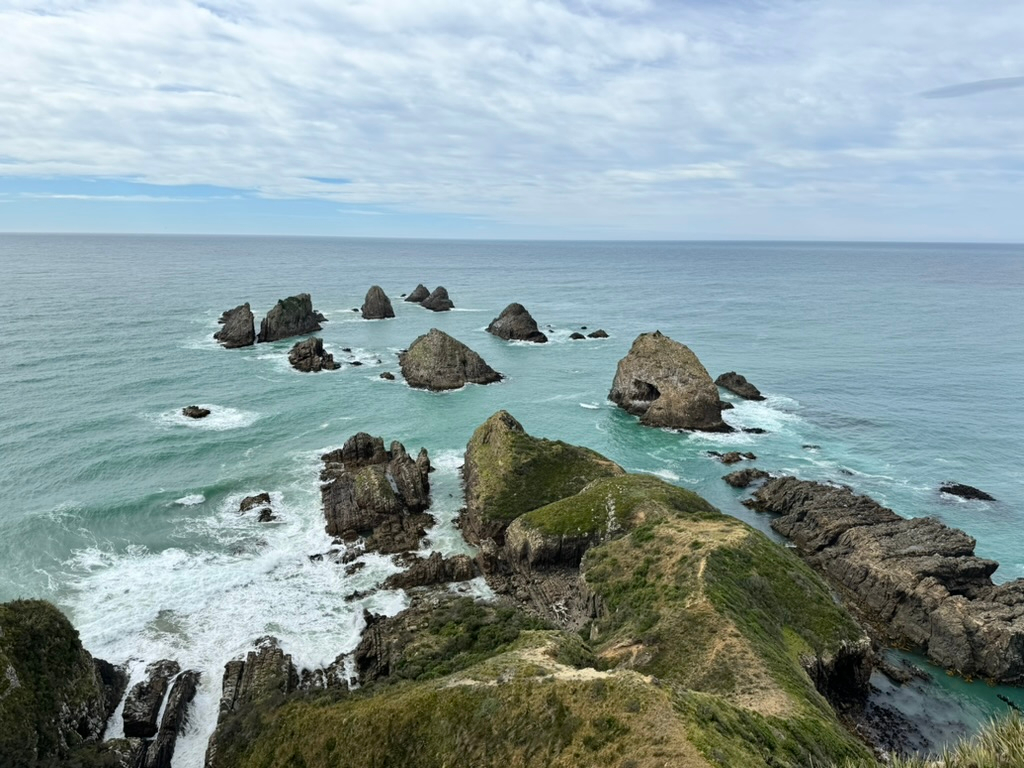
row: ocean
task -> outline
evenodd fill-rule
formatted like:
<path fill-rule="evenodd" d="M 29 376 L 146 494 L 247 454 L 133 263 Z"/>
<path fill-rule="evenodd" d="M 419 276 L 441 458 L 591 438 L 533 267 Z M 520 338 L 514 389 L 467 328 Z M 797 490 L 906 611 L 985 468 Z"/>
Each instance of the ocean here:
<path fill-rule="evenodd" d="M 721 481 L 725 468 L 708 451 L 751 450 L 763 470 L 849 484 L 906 516 L 934 516 L 975 536 L 979 555 L 999 560 L 998 581 L 1024 577 L 1024 507 L 1017 496 L 1024 480 L 1024 245 L 694 242 L 490 242 L 248 237 L 0 235 L 0 456 L 0 600 L 32 596 L 51 600 L 71 617 L 91 653 L 139 672 L 152 659 L 173 658 L 204 673 L 193 723 L 177 749 L 175 768 L 198 768 L 215 720 L 223 665 L 265 635 L 275 635 L 301 668 L 327 664 L 357 643 L 364 608 L 391 614 L 406 605 L 402 592 L 382 592 L 348 603 L 344 596 L 370 587 L 398 568 L 383 556 L 350 577 L 338 565 L 308 559 L 330 547 L 319 502 L 319 456 L 361 430 L 431 452 L 435 527 L 427 546 L 446 552 L 469 551 L 453 523 L 461 503 L 458 471 L 466 442 L 476 427 L 499 408 L 509 410 L 530 433 L 590 446 L 632 471 L 651 473 L 696 491 L 727 513 L 769 532 L 768 521 L 739 504 L 746 495 Z M 733 369 L 745 375 L 768 397 L 763 403 L 739 401 L 724 416 L 734 426 L 764 428 L 767 434 L 680 434 L 646 428 L 606 399 L 617 364 L 638 334 L 656 329 L 691 347 L 713 376 Z M 212 340 L 221 311 L 249 301 L 258 320 L 280 298 L 304 291 L 329 319 L 320 335 L 342 369 L 305 375 L 288 367 L 292 340 L 227 351 Z M 401 380 L 395 354 L 433 326 L 468 344 L 507 377 L 502 383 L 437 394 L 409 389 Z M 882 691 L 930 733 L 955 736 L 1006 710 L 1000 692 L 1024 706 L 1024 693 L 951 678 L 935 669 L 932 683 L 915 691 Z M 503 342 L 483 330 L 512 301 L 525 304 L 552 341 L 544 346 Z M 418 284 L 447 287 L 457 309 L 435 314 L 399 298 Z M 355 312 L 371 284 L 381 284 L 395 305 L 396 319 L 364 322 Z M 266 525 L 236 511 L 242 496 L 269 491 L 280 520 Z M 999 501 L 967 502 L 937 492 L 947 479 L 975 485 Z M 212 408 L 211 417 L 192 422 L 179 414 L 190 403 Z M 570 332 L 605 329 L 609 339 L 571 341 Z M 464 588 L 485 595 L 482 582 Z"/>

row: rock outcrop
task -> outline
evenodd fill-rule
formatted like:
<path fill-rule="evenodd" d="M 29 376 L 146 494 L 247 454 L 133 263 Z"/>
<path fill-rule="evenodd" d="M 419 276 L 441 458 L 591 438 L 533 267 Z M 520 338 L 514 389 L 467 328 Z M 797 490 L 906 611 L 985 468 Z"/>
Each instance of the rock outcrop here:
<path fill-rule="evenodd" d="M 248 302 L 233 309 L 224 311 L 218 321 L 223 327 L 214 334 L 214 339 L 227 348 L 237 348 L 254 345 L 256 338 L 254 317 Z"/>
<path fill-rule="evenodd" d="M 210 409 L 204 408 L 197 405 L 190 405 L 182 408 L 182 415 L 188 418 L 195 419 L 201 419 L 209 416 L 211 412 Z"/>
<path fill-rule="evenodd" d="M 390 300 L 383 290 L 380 286 L 374 285 L 368 291 L 361 309 L 362 319 L 379 319 L 394 318 L 395 314 Z"/>
<path fill-rule="evenodd" d="M 493 335 L 506 340 L 514 340 L 544 343 L 548 341 L 547 336 L 539 330 L 536 322 L 524 306 L 518 303 L 511 303 L 489 325 L 486 330 Z"/>
<path fill-rule="evenodd" d="M 722 479 L 731 486 L 738 488 L 746 488 L 755 483 L 770 478 L 769 472 L 755 468 L 745 468 L 725 475 Z"/>
<path fill-rule="evenodd" d="M 404 299 L 406 302 L 417 303 L 421 303 L 430 296 L 430 291 L 422 284 L 418 284 L 414 290 Z"/>
<path fill-rule="evenodd" d="M 146 749 L 145 758 L 145 768 L 171 768 L 174 753 L 178 738 L 188 723 L 189 707 L 195 696 L 200 679 L 200 673 L 195 670 L 185 670 L 175 679 L 166 704 L 157 737 Z"/>
<path fill-rule="evenodd" d="M 579 332 L 574 332 L 569 335 L 570 340 L 585 340 L 586 336 Z"/>
<path fill-rule="evenodd" d="M 842 592 L 860 615 L 887 641 L 921 648 L 935 662 L 958 673 L 1019 685 L 1024 683 L 1024 579 L 995 586 L 990 577 L 999 564 L 974 556 L 975 539 L 932 518 L 905 519 L 865 496 L 857 496 L 849 489 L 784 477 L 771 480 L 755 493 L 751 507 L 777 515 L 771 526 L 794 543 L 799 553 Z"/>
<path fill-rule="evenodd" d="M 714 383 L 718 386 L 723 388 L 745 399 L 755 401 L 761 401 L 765 400 L 758 389 L 746 379 L 743 375 L 730 371 L 719 376 Z"/>
<path fill-rule="evenodd" d="M 995 501 L 995 498 L 983 491 L 972 486 L 958 483 L 948 482 L 941 485 L 939 491 L 943 493 L 956 496 L 970 500 L 974 500 Z"/>
<path fill-rule="evenodd" d="M 342 448 L 322 455 L 324 467 L 321 473 L 321 493 L 328 534 L 349 541 L 364 539 L 365 549 L 389 553 L 416 550 L 426 530 L 435 521 L 426 511 L 430 503 L 429 477 L 429 460 L 411 458 L 402 444 L 395 440 L 387 451 L 381 438 L 359 433 L 349 439 Z"/>
<path fill-rule="evenodd" d="M 599 329 L 587 334 L 587 338 L 594 339 L 602 339 L 609 338 L 609 334 L 602 329 Z"/>
<path fill-rule="evenodd" d="M 82 646 L 78 633 L 66 618 L 51 604 L 35 600 L 19 600 L 0 604 L 0 766 L 53 766 L 69 764 L 75 750 L 85 745 L 95 745 L 102 738 L 106 723 L 123 695 L 127 680 L 124 671 L 91 656 Z"/>
<path fill-rule="evenodd" d="M 609 397 L 615 404 L 640 418 L 640 422 L 646 426 L 718 432 L 733 431 L 722 419 L 717 389 L 703 365 L 689 348 L 656 331 L 640 335 L 634 342 L 627 356 L 619 362 Z"/>
<path fill-rule="evenodd" d="M 279 300 L 262 320 L 257 342 L 271 342 L 299 335 L 303 335 L 322 330 L 320 323 L 327 319 L 313 308 L 310 294 L 305 293 Z"/>
<path fill-rule="evenodd" d="M 414 341 L 407 350 L 399 354 L 399 363 L 404 377 L 411 387 L 436 391 L 459 389 L 468 383 L 487 384 L 501 381 L 502 375 L 490 367 L 479 355 L 464 344 L 438 329 L 434 328 Z"/>
<path fill-rule="evenodd" d="M 176 661 L 162 660 L 148 665 L 146 669 L 146 679 L 133 686 L 126 697 L 123 713 L 124 725 L 124 735 L 128 737 L 151 738 L 158 733 L 158 716 L 171 681 L 180 671 L 180 666 Z"/>
<path fill-rule="evenodd" d="M 322 339 L 318 337 L 312 337 L 294 345 L 288 355 L 289 362 L 293 368 L 302 372 L 319 372 L 323 370 L 335 370 L 340 368 L 340 363 L 336 363 L 332 354 L 325 351 Z"/>
<path fill-rule="evenodd" d="M 505 529 L 517 516 L 579 492 L 594 479 L 625 474 L 623 469 L 595 451 L 566 443 L 530 436 L 513 415 L 500 410 L 475 430 L 467 446 L 463 474 L 466 496 L 466 507 L 460 514 L 460 525 L 467 540 L 476 545 L 490 538 L 502 543 Z"/>
<path fill-rule="evenodd" d="M 277 519 L 272 510 L 271 503 L 271 498 L 268 492 L 263 492 L 258 494 L 246 497 L 240 502 L 239 513 L 243 514 L 254 509 L 258 511 L 258 522 L 270 522 Z"/>
<path fill-rule="evenodd" d="M 429 296 L 420 303 L 422 307 L 437 312 L 448 311 L 454 308 L 454 304 L 450 299 L 447 291 L 443 286 L 439 286 L 431 292 Z"/>
<path fill-rule="evenodd" d="M 447 558 L 435 551 L 426 558 L 416 557 L 405 571 L 389 576 L 384 583 L 384 589 L 406 589 L 455 582 L 467 581 L 475 577 L 477 573 L 473 559 L 467 555 L 455 555 Z"/>

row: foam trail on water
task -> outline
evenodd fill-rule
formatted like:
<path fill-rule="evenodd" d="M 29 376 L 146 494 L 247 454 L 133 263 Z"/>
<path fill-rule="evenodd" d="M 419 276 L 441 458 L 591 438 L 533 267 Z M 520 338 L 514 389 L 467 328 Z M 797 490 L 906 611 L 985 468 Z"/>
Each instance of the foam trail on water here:
<path fill-rule="evenodd" d="M 213 404 L 196 404 L 212 412 L 204 418 L 194 419 L 183 415 L 180 409 L 165 412 L 148 417 L 163 428 L 184 428 L 215 431 L 222 431 L 251 427 L 260 417 L 259 413 Z"/>
<path fill-rule="evenodd" d="M 206 502 L 206 497 L 202 494 L 190 494 L 175 500 L 175 504 L 182 506 L 196 506 Z"/>

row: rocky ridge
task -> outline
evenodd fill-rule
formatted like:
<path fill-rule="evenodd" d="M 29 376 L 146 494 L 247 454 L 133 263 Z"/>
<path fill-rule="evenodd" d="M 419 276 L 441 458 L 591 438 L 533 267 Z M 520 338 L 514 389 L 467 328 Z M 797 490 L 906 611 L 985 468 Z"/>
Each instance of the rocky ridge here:
<path fill-rule="evenodd" d="M 799 553 L 841 591 L 858 613 L 886 641 L 920 648 L 935 662 L 960 674 L 1018 685 L 1024 684 L 1024 579 L 997 585 L 990 579 L 999 564 L 974 555 L 975 540 L 960 530 L 953 529 L 932 518 L 905 519 L 867 497 L 855 495 L 850 489 L 784 477 L 770 480 L 754 494 L 751 507 L 776 515 L 771 526 L 794 543 Z"/>

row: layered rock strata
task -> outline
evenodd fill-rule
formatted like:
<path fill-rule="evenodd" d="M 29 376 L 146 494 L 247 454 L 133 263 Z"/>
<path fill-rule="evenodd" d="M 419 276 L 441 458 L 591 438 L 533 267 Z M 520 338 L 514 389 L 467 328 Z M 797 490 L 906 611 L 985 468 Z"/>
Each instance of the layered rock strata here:
<path fill-rule="evenodd" d="M 254 345 L 256 338 L 254 316 L 250 308 L 249 302 L 234 308 L 224 311 L 218 322 L 223 327 L 214 334 L 214 339 L 227 348 L 237 348 Z"/>
<path fill-rule="evenodd" d="M 159 713 L 172 679 L 180 673 L 180 666 L 176 661 L 162 660 L 148 665 L 145 671 L 147 678 L 133 686 L 126 697 L 123 711 L 124 731 L 125 737 L 151 738 L 157 734 Z"/>
<path fill-rule="evenodd" d="M 403 376 L 411 387 L 436 391 L 459 389 L 468 383 L 487 384 L 500 381 L 503 377 L 486 363 L 481 356 L 461 342 L 435 328 L 414 341 L 407 350 L 399 354 L 399 362 Z"/>
<path fill-rule="evenodd" d="M 887 641 L 921 648 L 935 662 L 957 673 L 1019 685 L 1024 683 L 1024 579 L 997 585 L 990 579 L 999 564 L 974 555 L 975 539 L 932 518 L 904 519 L 866 496 L 855 495 L 850 489 L 784 477 L 771 480 L 754 494 L 753 508 L 777 515 L 771 526 L 794 543 L 799 553 L 843 593 L 855 610 Z"/>
<path fill-rule="evenodd" d="M 313 308 L 310 294 L 304 293 L 279 300 L 262 320 L 259 333 L 257 337 L 258 342 L 271 342 L 299 335 L 303 335 L 322 330 L 320 323 L 327 319 Z"/>
<path fill-rule="evenodd" d="M 639 417 L 641 423 L 647 426 L 718 432 L 733 431 L 722 419 L 718 391 L 703 365 L 689 348 L 656 331 L 640 335 L 634 342 L 628 354 L 619 362 L 609 397 L 616 405 Z"/>
<path fill-rule="evenodd" d="M 322 338 L 312 337 L 295 344 L 289 352 L 288 359 L 292 367 L 301 372 L 319 372 L 325 370 L 335 370 L 340 368 L 340 363 L 335 362 L 332 354 L 325 351 Z"/>
<path fill-rule="evenodd" d="M 321 492 L 327 534 L 349 541 L 362 539 L 366 549 L 387 553 L 416 550 L 426 530 L 435 521 L 426 511 L 430 504 L 429 459 L 425 449 L 413 460 L 399 441 L 392 442 L 389 450 L 385 450 L 382 438 L 359 433 L 349 439 L 342 448 L 322 455 Z"/>
<path fill-rule="evenodd" d="M 547 336 L 539 330 L 536 322 L 524 306 L 518 303 L 511 303 L 489 325 L 486 330 L 493 335 L 506 340 L 514 340 L 544 343 L 548 341 Z"/>

